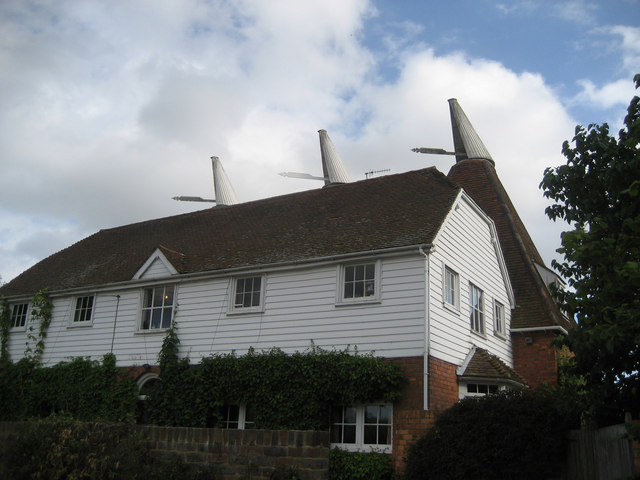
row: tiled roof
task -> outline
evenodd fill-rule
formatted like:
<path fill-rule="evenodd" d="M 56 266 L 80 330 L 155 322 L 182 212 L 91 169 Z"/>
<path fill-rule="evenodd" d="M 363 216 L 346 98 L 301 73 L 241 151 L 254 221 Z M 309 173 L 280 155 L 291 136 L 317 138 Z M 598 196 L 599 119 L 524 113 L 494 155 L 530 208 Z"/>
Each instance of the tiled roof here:
<path fill-rule="evenodd" d="M 154 251 L 159 247 L 180 274 L 307 260 L 350 253 L 428 243 L 432 242 L 461 189 L 433 167 L 401 174 L 387 176 L 234 205 L 219 207 L 102 230 L 43 260 L 0 288 L 0 295 L 27 295 L 47 286 L 52 291 L 82 287 L 87 287 L 130 280 Z"/>
<path fill-rule="evenodd" d="M 464 371 L 459 373 L 459 376 L 473 378 L 482 378 L 494 380 L 510 380 L 525 385 L 527 385 L 523 378 L 518 375 L 517 372 L 508 366 L 496 356 L 491 354 L 483 348 L 475 347 L 471 358 L 468 362 Z"/>
<path fill-rule="evenodd" d="M 480 207 L 494 220 L 515 296 L 516 307 L 513 313 L 511 327 L 515 329 L 520 328 L 532 328 L 561 326 L 566 329 L 572 328 L 573 324 L 562 314 L 536 269 L 535 264 L 544 265 L 543 261 L 496 173 L 494 166 L 488 160 L 465 160 L 457 163 L 449 170 L 448 178 L 461 185 Z"/>

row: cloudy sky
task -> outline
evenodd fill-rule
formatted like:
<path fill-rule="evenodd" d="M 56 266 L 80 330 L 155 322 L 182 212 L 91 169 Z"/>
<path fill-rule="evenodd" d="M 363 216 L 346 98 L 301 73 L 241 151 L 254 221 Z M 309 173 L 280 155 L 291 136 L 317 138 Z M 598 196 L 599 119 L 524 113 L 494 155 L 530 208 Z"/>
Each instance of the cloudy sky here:
<path fill-rule="evenodd" d="M 292 171 L 322 174 L 317 130 L 326 129 L 354 180 L 364 179 L 367 171 L 388 169 L 393 174 L 434 165 L 446 174 L 453 159 L 415 154 L 409 149 L 419 146 L 453 148 L 447 100 L 456 97 L 496 161 L 497 171 L 546 261 L 553 257 L 562 227 L 549 221 L 544 214 L 545 201 L 538 187 L 545 167 L 562 164 L 561 141 L 572 138 L 575 125 L 607 122 L 617 131 L 634 92 L 632 78 L 640 69 L 640 0 L 513 0 L 426 1 L 422 0 L 68 1 L 0 0 L 0 276 L 6 282 L 41 259 L 101 229 L 206 208 L 206 204 L 175 202 L 173 195 L 213 196 L 210 155 L 219 156 L 241 202 L 322 186 L 319 182 L 280 177 L 277 172 Z"/>

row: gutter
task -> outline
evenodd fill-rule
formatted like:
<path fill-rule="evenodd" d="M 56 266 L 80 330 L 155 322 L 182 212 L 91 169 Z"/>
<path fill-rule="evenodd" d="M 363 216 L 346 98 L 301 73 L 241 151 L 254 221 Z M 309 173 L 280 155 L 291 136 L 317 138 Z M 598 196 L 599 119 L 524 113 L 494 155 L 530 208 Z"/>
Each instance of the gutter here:
<path fill-rule="evenodd" d="M 424 340 L 425 344 L 424 353 L 424 364 L 423 369 L 424 373 L 423 384 L 423 407 L 426 412 L 429 408 L 429 363 L 430 341 L 430 267 L 429 263 L 430 259 L 429 254 L 432 248 L 430 244 L 426 253 L 421 245 L 418 249 L 419 251 L 425 258 L 425 311 L 424 334 Z"/>
<path fill-rule="evenodd" d="M 354 259 L 365 258 L 375 256 L 391 256 L 413 251 L 417 246 L 419 250 L 425 249 L 430 250 L 434 244 L 427 243 L 348 253 L 328 256 L 295 260 L 269 264 L 251 265 L 186 273 L 180 273 L 166 277 L 143 280 L 136 280 L 132 279 L 104 284 L 99 284 L 46 291 L 50 297 L 78 294 L 89 292 L 93 293 L 135 288 L 168 283 L 178 284 L 188 280 L 196 280 L 202 278 L 214 278 L 253 272 L 258 272 L 266 270 L 272 271 L 287 270 L 298 268 L 304 268 L 310 265 L 324 265 Z M 6 296 L 7 300 L 20 297 L 31 298 L 33 294 L 22 294 L 13 296 Z"/>
<path fill-rule="evenodd" d="M 512 333 L 521 333 L 541 331 L 558 331 L 567 336 L 568 332 L 564 327 L 558 326 L 547 326 L 545 327 L 515 328 L 511 328 L 510 331 Z"/>

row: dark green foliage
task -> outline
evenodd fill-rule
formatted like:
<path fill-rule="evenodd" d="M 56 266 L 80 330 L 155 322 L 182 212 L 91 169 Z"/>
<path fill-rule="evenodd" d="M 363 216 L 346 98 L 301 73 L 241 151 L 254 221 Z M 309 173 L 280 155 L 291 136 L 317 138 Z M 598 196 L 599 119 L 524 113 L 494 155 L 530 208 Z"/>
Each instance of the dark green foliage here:
<path fill-rule="evenodd" d="M 9 353 L 8 348 L 9 332 L 11 321 L 11 313 L 7 300 L 3 298 L 0 301 L 0 363 L 9 361 Z"/>
<path fill-rule="evenodd" d="M 64 414 L 79 420 L 133 421 L 137 398 L 137 390 L 134 381 L 116 367 L 115 358 L 112 354 L 106 354 L 101 363 L 81 358 L 47 367 L 42 367 L 33 360 L 23 359 L 15 364 L 8 362 L 0 363 L 0 420 L 23 420 L 31 418 L 43 418 L 53 414 Z"/>
<path fill-rule="evenodd" d="M 610 135 L 608 124 L 577 126 L 572 144 L 564 142 L 562 151 L 567 160 L 566 164 L 553 169 L 546 169 L 541 185 L 545 196 L 556 202 L 545 210 L 549 218 L 566 220 L 573 229 L 562 234 L 562 247 L 557 251 L 564 255 L 564 260 L 552 264 L 567 280 L 570 288 L 557 294 L 563 308 L 578 320 L 578 327 L 569 332 L 564 343 L 575 353 L 575 375 L 584 377 L 591 400 L 590 413 L 621 421 L 624 411 L 640 414 L 640 136 L 640 98 L 636 95 L 629 105 L 623 127 L 616 138 Z M 635 76 L 636 87 L 640 86 L 640 75 Z"/>
<path fill-rule="evenodd" d="M 329 480 L 391 480 L 394 476 L 394 471 L 390 455 L 373 452 L 350 452 L 334 448 L 330 453 Z"/>
<path fill-rule="evenodd" d="M 211 356 L 203 359 L 199 365 L 189 365 L 188 359 L 178 359 L 175 347 L 178 338 L 168 334 L 159 362 L 163 367 L 160 383 L 151 395 L 147 410 L 154 423 L 173 426 L 214 427 L 222 415 L 222 407 L 226 404 L 250 404 L 256 409 L 255 427 L 266 429 L 296 429 L 309 430 L 328 429 L 331 406 L 381 400 L 390 401 L 397 399 L 405 380 L 398 365 L 370 355 L 351 354 L 347 351 L 324 351 L 315 347 L 306 352 L 289 355 L 277 349 L 257 353 L 252 350 L 242 357 L 232 354 Z"/>
<path fill-rule="evenodd" d="M 562 393 L 549 390 L 538 390 L 531 392 L 508 392 L 477 399 L 473 398 L 462 400 L 438 417 L 433 428 L 410 448 L 406 468 L 406 480 L 499 479 L 535 480 L 560 477 L 565 459 L 565 436 L 569 429 L 578 427 L 579 421 L 574 411 L 564 409 L 572 403 L 560 397 Z"/>
<path fill-rule="evenodd" d="M 150 458 L 146 441 L 136 433 L 132 425 L 103 423 L 79 423 L 63 417 L 53 417 L 41 421 L 24 423 L 19 434 L 15 437 L 6 439 L 0 446 L 0 478 L 16 480 L 40 478 L 50 480 L 123 480 L 128 479 L 161 480 L 205 480 L 214 478 L 211 467 L 189 465 L 176 458 L 160 463 Z"/>

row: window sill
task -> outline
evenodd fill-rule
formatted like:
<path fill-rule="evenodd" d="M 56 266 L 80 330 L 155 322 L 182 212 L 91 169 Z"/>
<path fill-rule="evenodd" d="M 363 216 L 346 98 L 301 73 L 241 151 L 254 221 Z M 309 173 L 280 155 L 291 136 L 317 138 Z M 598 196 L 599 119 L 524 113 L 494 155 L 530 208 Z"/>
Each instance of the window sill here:
<path fill-rule="evenodd" d="M 136 331 L 135 334 L 140 335 L 149 335 L 160 334 L 164 334 L 170 329 L 168 328 L 161 328 L 157 329 L 153 329 L 143 330 L 141 329 Z"/>
<path fill-rule="evenodd" d="M 74 329 L 79 328 L 79 329 L 91 327 L 93 326 L 93 322 L 74 322 L 76 323 L 71 323 L 67 324 L 67 328 L 72 329 Z"/>
<path fill-rule="evenodd" d="M 381 299 L 377 297 L 371 297 L 366 299 L 346 300 L 341 300 L 336 302 L 334 306 L 338 307 L 358 306 L 363 305 L 373 305 L 382 303 Z"/>
<path fill-rule="evenodd" d="M 504 341 L 507 341 L 508 338 L 506 334 L 498 332 L 494 332 L 494 336 Z"/>
<path fill-rule="evenodd" d="M 265 312 L 265 308 L 244 308 L 242 309 L 236 309 L 227 311 L 226 314 L 228 316 L 252 315 L 254 315 L 261 314 Z"/>
<path fill-rule="evenodd" d="M 362 445 L 351 444 L 331 443 L 330 446 L 332 448 L 338 448 L 345 451 L 354 452 L 373 452 L 387 454 L 392 454 L 392 445 L 374 445 L 370 444 Z"/>
<path fill-rule="evenodd" d="M 459 316 L 460 314 L 460 310 L 459 306 L 455 306 L 450 304 L 446 302 L 443 302 L 443 308 Z"/>
<path fill-rule="evenodd" d="M 487 337 L 486 333 L 482 333 L 471 329 L 470 332 L 474 335 L 485 340 L 487 340 Z"/>

